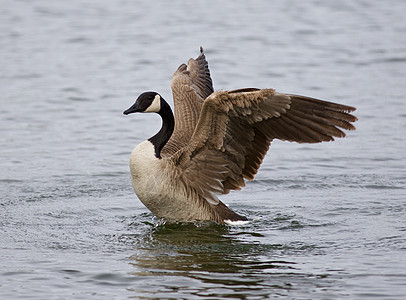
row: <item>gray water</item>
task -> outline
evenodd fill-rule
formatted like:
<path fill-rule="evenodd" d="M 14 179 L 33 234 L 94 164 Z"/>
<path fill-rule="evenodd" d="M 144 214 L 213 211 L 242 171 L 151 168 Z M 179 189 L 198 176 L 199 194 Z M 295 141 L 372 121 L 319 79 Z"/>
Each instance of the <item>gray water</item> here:
<path fill-rule="evenodd" d="M 406 1 L 161 1 L 78 1 L 2 0 L 0 11 L 0 299 L 212 299 L 226 298 L 245 299 L 404 299 L 406 295 L 406 81 Z M 211 224 L 191 225 L 160 225 L 132 192 L 128 164 L 129 155 L 136 144 L 153 135 L 160 127 L 159 117 L 150 115 L 122 115 L 140 93 L 147 90 L 156 90 L 171 103 L 170 79 L 179 64 L 197 56 L 200 45 L 205 48 L 216 90 L 247 87 L 274 88 L 281 92 L 300 94 L 356 106 L 357 130 L 332 143 L 305 145 L 274 141 L 257 177 L 242 191 L 221 198 L 239 213 L 249 216 L 250 223 L 234 227 Z"/>

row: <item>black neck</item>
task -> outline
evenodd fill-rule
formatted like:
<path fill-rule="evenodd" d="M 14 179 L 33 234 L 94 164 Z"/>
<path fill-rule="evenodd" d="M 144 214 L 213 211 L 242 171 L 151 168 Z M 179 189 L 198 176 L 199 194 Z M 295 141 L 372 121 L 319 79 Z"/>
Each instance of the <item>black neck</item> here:
<path fill-rule="evenodd" d="M 173 132 L 174 128 L 174 117 L 171 108 L 165 100 L 161 99 L 161 108 L 158 113 L 162 119 L 162 126 L 160 130 L 157 134 L 152 137 L 148 139 L 154 146 L 155 150 L 155 156 L 160 159 L 161 157 L 160 153 L 162 149 L 165 145 L 171 136 Z"/>

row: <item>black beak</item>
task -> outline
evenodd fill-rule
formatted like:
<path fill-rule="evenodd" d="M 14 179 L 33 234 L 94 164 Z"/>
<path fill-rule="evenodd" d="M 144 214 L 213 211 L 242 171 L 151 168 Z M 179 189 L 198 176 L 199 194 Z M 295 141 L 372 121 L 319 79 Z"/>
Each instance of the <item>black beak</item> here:
<path fill-rule="evenodd" d="M 126 115 L 137 112 L 141 112 L 142 111 L 139 107 L 137 102 L 128 109 L 123 112 L 124 115 Z"/>

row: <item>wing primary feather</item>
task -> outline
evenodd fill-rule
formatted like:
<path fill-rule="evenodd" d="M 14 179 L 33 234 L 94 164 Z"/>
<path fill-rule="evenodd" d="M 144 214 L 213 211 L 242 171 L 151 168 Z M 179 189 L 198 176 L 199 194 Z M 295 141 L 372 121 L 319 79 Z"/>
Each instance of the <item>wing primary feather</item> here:
<path fill-rule="evenodd" d="M 315 143 L 334 140 L 334 137 L 345 137 L 344 129 L 355 129 L 352 123 L 358 119 L 349 113 L 356 109 L 352 107 L 301 96 L 277 93 L 272 89 L 245 88 L 231 91 L 216 91 L 204 100 L 198 121 L 188 144 L 172 157 L 175 166 L 179 168 L 185 182 L 199 194 L 209 205 L 222 205 L 215 195 L 227 193 L 231 190 L 238 190 L 245 186 L 245 180 L 253 180 L 268 150 L 272 140 L 278 139 L 301 143 Z M 197 59 L 199 69 L 203 70 L 207 65 L 203 51 Z M 202 90 L 211 84 L 208 80 L 206 83 L 200 82 L 195 82 L 196 89 Z"/>
<path fill-rule="evenodd" d="M 336 122 L 332 122 L 328 120 L 314 116 L 310 119 L 308 118 L 304 118 L 307 116 L 300 116 L 300 112 L 295 112 L 295 114 L 290 114 L 289 117 L 292 121 L 303 126 L 321 134 L 323 134 L 335 137 L 344 137 L 345 133 L 333 125 L 339 126 Z"/>

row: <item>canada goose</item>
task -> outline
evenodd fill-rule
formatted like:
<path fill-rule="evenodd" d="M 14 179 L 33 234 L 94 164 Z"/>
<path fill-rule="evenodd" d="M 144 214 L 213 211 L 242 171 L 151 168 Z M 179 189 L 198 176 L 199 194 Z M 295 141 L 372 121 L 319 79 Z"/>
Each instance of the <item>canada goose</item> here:
<path fill-rule="evenodd" d="M 296 95 L 278 93 L 273 89 L 246 88 L 229 91 L 214 91 L 207 62 L 202 48 L 197 59 L 189 59 L 188 65 L 182 64 L 174 74 L 171 84 L 174 99 L 175 117 L 167 102 L 157 92 L 146 92 L 141 94 L 130 108 L 124 111 L 125 115 L 136 112 L 160 114 L 163 125 L 157 134 L 135 147 L 130 158 L 130 166 L 133 187 L 138 197 L 153 214 L 170 222 L 183 221 L 187 222 L 195 221 L 211 220 L 221 224 L 248 219 L 232 211 L 216 197 L 220 194 L 227 194 L 231 190 L 239 190 L 245 186 L 245 179 L 253 180 L 273 139 L 278 139 L 301 143 L 316 143 L 324 141 L 333 141 L 335 137 L 344 137 L 345 133 L 341 129 L 352 130 L 356 129 L 350 122 L 355 122 L 358 118 L 348 113 L 356 109 L 353 107 Z"/>

